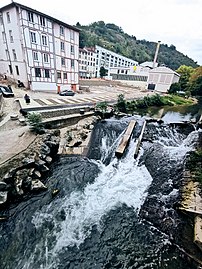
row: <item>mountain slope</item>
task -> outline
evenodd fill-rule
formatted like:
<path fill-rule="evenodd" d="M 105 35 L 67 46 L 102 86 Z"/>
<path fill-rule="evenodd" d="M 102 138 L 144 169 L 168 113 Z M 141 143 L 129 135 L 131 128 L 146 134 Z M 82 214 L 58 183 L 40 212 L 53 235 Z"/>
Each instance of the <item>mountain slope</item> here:
<path fill-rule="evenodd" d="M 112 23 L 108 23 L 106 24 L 102 21 L 98 21 L 86 26 L 83 26 L 77 23 L 76 27 L 80 29 L 80 47 L 82 48 L 85 46 L 89 47 L 93 46 L 98 45 L 139 62 L 140 63 L 146 61 L 153 61 L 154 56 L 156 48 L 156 43 L 143 40 L 137 40 L 135 36 L 131 36 L 123 32 L 122 28 Z M 180 52 L 176 50 L 174 45 L 161 44 L 160 47 L 157 61 L 160 64 L 164 64 L 169 67 L 175 70 L 181 65 L 185 65 L 194 67 L 194 68 L 198 66 L 196 62 L 187 56 Z"/>

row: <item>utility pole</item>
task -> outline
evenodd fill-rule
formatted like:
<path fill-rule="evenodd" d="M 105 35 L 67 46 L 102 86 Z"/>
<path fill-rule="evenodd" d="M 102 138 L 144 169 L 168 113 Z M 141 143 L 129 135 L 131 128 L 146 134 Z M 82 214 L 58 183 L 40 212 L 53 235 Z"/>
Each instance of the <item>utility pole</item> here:
<path fill-rule="evenodd" d="M 158 41 L 156 48 L 156 50 L 153 62 L 153 68 L 155 68 L 155 66 L 157 59 L 159 49 L 161 41 Z"/>

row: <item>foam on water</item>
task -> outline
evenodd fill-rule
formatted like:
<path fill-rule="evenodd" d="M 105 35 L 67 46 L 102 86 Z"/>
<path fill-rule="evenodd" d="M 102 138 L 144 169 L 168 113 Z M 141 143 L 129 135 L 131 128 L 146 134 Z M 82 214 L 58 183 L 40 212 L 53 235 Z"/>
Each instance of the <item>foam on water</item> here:
<path fill-rule="evenodd" d="M 41 248 L 45 248 L 46 268 L 53 268 L 53 264 L 57 262 L 57 254 L 65 247 L 74 245 L 79 246 L 90 235 L 93 225 L 101 226 L 102 218 L 105 215 L 111 210 L 125 203 L 128 207 L 133 207 L 137 214 L 147 194 L 147 190 L 153 179 L 144 165 L 138 165 L 138 160 L 134 160 L 135 141 L 131 141 L 129 147 L 126 157 L 120 160 L 115 157 L 107 167 L 99 161 L 94 160 L 101 169 L 100 173 L 92 184 L 88 184 L 83 191 L 74 191 L 68 196 L 56 199 L 50 204 L 44 207 L 34 215 L 32 221 L 37 229 L 41 229 L 48 220 L 54 227 L 51 232 L 51 238 L 55 243 L 50 247 L 47 243 L 43 246 L 43 237 L 28 261 L 34 260 L 35 253 Z M 191 150 L 193 143 L 194 132 L 184 140 L 181 135 L 172 134 L 166 137 L 160 137 L 158 142 L 162 145 L 164 150 L 177 159 L 182 158 L 187 152 Z M 106 156 L 114 146 L 118 140 L 111 146 L 106 142 L 107 138 L 103 138 L 103 142 L 102 149 Z M 65 214 L 65 220 L 57 220 L 57 214 L 62 210 Z M 23 267 L 27 269 L 32 267 Z M 141 153 L 144 153 L 141 148 Z"/>
<path fill-rule="evenodd" d="M 87 185 L 83 192 L 76 191 L 71 193 L 70 197 L 65 197 L 62 199 L 58 199 L 51 204 L 44 208 L 39 212 L 37 212 L 33 218 L 33 222 L 38 229 L 44 222 L 48 220 L 54 223 L 55 227 L 56 244 L 53 251 L 59 252 L 64 246 L 80 245 L 89 234 L 93 225 L 95 224 L 99 225 L 102 217 L 112 209 L 124 203 L 138 211 L 145 197 L 147 188 L 151 184 L 152 179 L 148 171 L 145 166 L 139 167 L 134 159 L 131 155 L 135 147 L 131 146 L 131 150 L 123 161 L 115 159 L 107 166 L 102 166 L 102 171 L 93 184 Z M 58 212 L 58 208 L 64 210 L 66 217 L 65 221 L 59 222 L 55 219 Z"/>

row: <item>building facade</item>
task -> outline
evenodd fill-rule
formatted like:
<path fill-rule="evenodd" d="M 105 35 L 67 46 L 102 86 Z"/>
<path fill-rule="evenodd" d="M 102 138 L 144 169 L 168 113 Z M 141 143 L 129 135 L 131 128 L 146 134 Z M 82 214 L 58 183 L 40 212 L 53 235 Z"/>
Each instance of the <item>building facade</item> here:
<path fill-rule="evenodd" d="M 148 89 L 151 89 L 160 92 L 166 93 L 169 89 L 171 85 L 171 84 L 179 82 L 180 75 L 171 69 L 167 67 L 163 66 L 161 66 L 150 70 L 149 72 L 148 83 Z"/>
<path fill-rule="evenodd" d="M 124 67 L 137 66 L 138 64 L 138 62 L 123 56 L 111 51 L 99 46 L 95 46 L 96 59 L 95 68 L 95 75 L 96 77 L 100 77 L 100 67 L 102 66 L 108 71 L 108 75 L 110 75 L 109 72 L 110 68 L 117 67 Z"/>
<path fill-rule="evenodd" d="M 3 38 L 0 38 L 0 44 L 1 48 L 0 53 L 0 73 L 10 77 L 16 80 L 22 81 L 26 86 L 33 90 L 56 91 L 66 89 L 72 89 L 76 90 L 78 88 L 79 66 L 79 30 L 65 23 L 47 15 L 20 4 L 13 2 L 10 4 L 1 8 L 0 9 L 0 34 Z"/>
<path fill-rule="evenodd" d="M 91 78 L 95 78 L 95 70 L 96 72 L 95 66 L 96 56 L 95 49 L 94 47 L 90 48 L 86 48 L 86 47 L 82 49 L 79 49 L 79 77 L 82 78 L 88 79 Z"/>

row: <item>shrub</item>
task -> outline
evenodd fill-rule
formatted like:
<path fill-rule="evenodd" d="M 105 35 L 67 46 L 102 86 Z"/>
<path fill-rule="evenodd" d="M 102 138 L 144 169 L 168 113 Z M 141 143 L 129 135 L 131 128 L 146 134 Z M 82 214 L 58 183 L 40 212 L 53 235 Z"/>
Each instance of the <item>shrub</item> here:
<path fill-rule="evenodd" d="M 42 116 L 40 114 L 36 113 L 32 112 L 34 113 L 29 113 L 27 119 L 28 122 L 30 126 L 31 131 L 36 132 L 34 133 L 40 134 L 44 133 L 44 129 L 42 123 Z"/>

